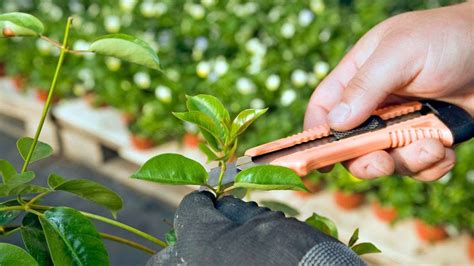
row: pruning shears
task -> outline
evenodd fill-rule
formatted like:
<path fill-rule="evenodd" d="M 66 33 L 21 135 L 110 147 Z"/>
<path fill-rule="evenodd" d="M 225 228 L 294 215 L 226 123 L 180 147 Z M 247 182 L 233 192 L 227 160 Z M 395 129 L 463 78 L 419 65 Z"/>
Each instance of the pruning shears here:
<path fill-rule="evenodd" d="M 223 186 L 230 186 L 233 182 L 235 176 L 238 172 L 256 165 L 268 164 L 288 167 L 300 176 L 304 176 L 314 170 L 361 156 L 375 151 L 403 147 L 415 141 L 425 139 L 437 139 L 447 147 L 466 141 L 474 137 L 474 118 L 466 111 L 455 105 L 444 102 L 431 100 L 422 100 L 384 107 L 373 112 L 372 116 L 359 126 L 349 131 L 339 131 L 333 130 L 327 125 L 321 125 L 291 136 L 266 143 L 247 150 L 244 155 L 228 166 L 222 182 Z M 217 183 L 218 167 L 210 171 L 210 183 Z"/>

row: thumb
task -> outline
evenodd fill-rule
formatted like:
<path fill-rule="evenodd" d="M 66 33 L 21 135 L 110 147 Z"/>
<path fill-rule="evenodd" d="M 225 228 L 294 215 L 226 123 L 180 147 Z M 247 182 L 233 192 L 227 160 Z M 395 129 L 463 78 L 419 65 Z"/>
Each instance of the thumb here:
<path fill-rule="evenodd" d="M 384 101 L 387 96 L 398 89 L 407 85 L 417 74 L 421 68 L 422 64 L 422 60 L 418 60 L 417 53 L 411 44 L 413 42 L 405 42 L 405 44 L 399 40 L 386 40 L 381 42 L 378 46 L 357 71 L 343 91 L 341 99 L 329 112 L 328 119 L 331 128 L 338 130 L 348 130 L 357 126 L 366 120 L 377 107 L 380 104 Z"/>

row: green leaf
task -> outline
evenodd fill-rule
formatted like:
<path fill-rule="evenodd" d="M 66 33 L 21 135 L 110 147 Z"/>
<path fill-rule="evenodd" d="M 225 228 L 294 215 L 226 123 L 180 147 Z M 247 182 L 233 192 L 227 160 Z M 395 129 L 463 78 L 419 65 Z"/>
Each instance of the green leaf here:
<path fill-rule="evenodd" d="M 242 171 L 236 175 L 233 187 L 240 187 L 264 190 L 291 190 L 308 191 L 301 180 L 301 178 L 288 168 L 280 166 L 268 165 L 260 165 Z"/>
<path fill-rule="evenodd" d="M 372 253 L 379 253 L 381 252 L 374 244 L 366 242 L 364 242 L 356 245 L 350 248 L 358 255 L 360 255 Z"/>
<path fill-rule="evenodd" d="M 39 186 L 30 184 L 1 184 L 0 187 L 0 197 L 5 197 L 23 194 L 38 193 L 40 193 L 48 191 L 50 189 L 43 187 Z"/>
<path fill-rule="evenodd" d="M 25 172 L 13 175 L 6 184 L 12 185 L 23 184 L 27 183 L 31 181 L 35 178 L 35 173 L 32 171 L 28 171 L 26 172 Z"/>
<path fill-rule="evenodd" d="M 2 177 L 3 183 L 7 183 L 10 179 L 10 178 L 16 174 L 16 170 L 15 169 L 11 163 L 5 160 L 0 160 L 0 174 Z"/>
<path fill-rule="evenodd" d="M 38 264 L 31 255 L 29 255 L 26 251 L 19 247 L 11 244 L 5 243 L 0 243 L 0 265 L 5 266 L 34 266 L 38 265 Z"/>
<path fill-rule="evenodd" d="M 158 183 L 161 183 L 177 185 L 185 184 L 196 185 L 202 185 L 206 183 L 208 178 L 208 174 L 203 166 L 195 161 L 178 154 L 162 154 L 152 158 L 145 163 L 132 177 L 133 178 L 151 181 Z"/>
<path fill-rule="evenodd" d="M 42 266 L 46 266 L 53 265 L 46 241 L 46 239 L 40 222 L 38 217 L 31 213 L 27 213 L 23 219 L 22 223 L 21 232 L 22 239 L 25 246 L 31 256 Z"/>
<path fill-rule="evenodd" d="M 235 137 L 243 133 L 251 124 L 268 110 L 268 108 L 264 109 L 248 109 L 243 111 L 239 113 L 232 123 L 231 134 L 232 137 Z"/>
<path fill-rule="evenodd" d="M 19 210 L 12 210 L 10 211 L 1 211 L 0 214 L 0 226 L 7 225 L 16 219 L 21 213 L 21 211 Z M 17 201 L 18 200 L 10 200 L 0 204 L 0 208 L 19 205 Z"/>
<path fill-rule="evenodd" d="M 247 195 L 248 191 L 248 189 L 242 188 L 235 188 L 233 189 L 228 191 L 229 194 L 237 198 L 242 199 Z"/>
<path fill-rule="evenodd" d="M 260 204 L 265 207 L 269 208 L 274 211 L 280 211 L 284 213 L 288 216 L 296 216 L 299 214 L 298 210 L 297 210 L 290 206 L 286 204 L 281 202 L 268 200 L 263 200 L 265 201 L 260 201 Z"/>
<path fill-rule="evenodd" d="M 85 179 L 81 179 L 67 180 L 63 178 L 53 174 L 48 178 L 48 184 L 55 190 L 65 191 L 76 195 L 80 197 L 98 204 L 104 206 L 112 211 L 115 218 L 116 212 L 120 210 L 123 206 L 123 202 L 120 196 L 116 193 L 110 189 L 98 183 Z M 61 179 L 63 182 L 60 183 Z"/>
<path fill-rule="evenodd" d="M 0 36 L 4 37 L 23 36 L 37 36 L 43 33 L 44 27 L 41 21 L 35 17 L 29 14 L 25 13 L 15 12 L 10 13 L 0 14 L 0 30 L 1 28 Z"/>
<path fill-rule="evenodd" d="M 51 146 L 43 142 L 39 141 L 38 141 L 34 151 L 30 160 L 30 163 L 46 158 L 53 154 L 53 150 Z M 34 141 L 32 138 L 26 137 L 21 137 L 17 142 L 17 147 L 20 154 L 24 161 L 25 160 L 26 160 L 29 150 Z"/>
<path fill-rule="evenodd" d="M 204 137 L 211 148 L 217 151 L 219 150 L 219 146 L 218 142 L 214 136 L 207 131 L 201 129 L 201 131 L 200 131 L 203 137 Z"/>
<path fill-rule="evenodd" d="M 75 209 L 64 207 L 58 207 L 45 211 L 43 216 L 39 218 L 46 238 L 48 247 L 53 261 L 55 265 L 109 265 L 108 255 L 100 236 L 92 222 Z"/>
<path fill-rule="evenodd" d="M 199 111 L 205 114 L 211 118 L 217 125 L 222 122 L 225 124 L 223 126 L 230 124 L 230 116 L 228 112 L 220 100 L 213 96 L 201 94 L 201 95 L 192 96 L 188 96 L 186 104 L 189 111 Z"/>
<path fill-rule="evenodd" d="M 173 229 L 171 230 L 170 231 L 166 233 L 165 238 L 166 241 L 169 246 L 170 244 L 170 246 L 175 244 L 177 240 L 175 230 Z"/>
<path fill-rule="evenodd" d="M 218 157 L 208 146 L 202 143 L 199 144 L 199 149 L 207 156 L 208 160 L 208 162 L 216 160 Z"/>
<path fill-rule="evenodd" d="M 192 111 L 188 112 L 174 112 L 173 115 L 182 120 L 188 122 L 195 124 L 201 128 L 201 129 L 206 131 L 208 132 L 214 137 L 222 143 L 224 142 L 225 138 L 225 133 L 217 127 L 214 121 L 208 116 L 201 112 L 197 111 Z"/>
<path fill-rule="evenodd" d="M 338 231 L 336 226 L 333 221 L 323 216 L 321 216 L 315 213 L 313 213 L 313 215 L 307 219 L 306 220 L 305 222 L 314 228 L 321 231 L 326 234 L 335 238 L 338 239 Z"/>
<path fill-rule="evenodd" d="M 358 241 L 359 237 L 358 238 L 359 234 L 359 228 L 357 228 L 353 233 L 348 243 L 348 246 L 351 247 Z"/>
<path fill-rule="evenodd" d="M 115 57 L 125 61 L 134 63 L 158 70 L 160 69 L 160 63 L 157 54 L 149 45 L 149 44 L 135 37 L 124 34 L 111 34 L 109 35 L 101 36 L 90 45 L 89 50 L 98 54 Z"/>

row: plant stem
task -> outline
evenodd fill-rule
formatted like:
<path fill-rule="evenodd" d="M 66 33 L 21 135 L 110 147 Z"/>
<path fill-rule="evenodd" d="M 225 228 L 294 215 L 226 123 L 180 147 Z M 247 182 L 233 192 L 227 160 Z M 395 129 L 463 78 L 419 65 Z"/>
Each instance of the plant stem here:
<path fill-rule="evenodd" d="M 30 162 L 30 161 L 35 149 L 45 121 L 47 115 L 52 101 L 54 91 L 64 59 L 67 48 L 70 29 L 72 24 L 72 17 L 69 17 L 67 21 L 63 42 L 61 49 L 60 55 L 58 60 L 54 76 L 51 84 L 46 102 L 43 108 L 42 115 L 35 134 L 34 139 L 24 163 L 22 169 L 22 173 L 26 171 Z"/>
<path fill-rule="evenodd" d="M 41 193 L 32 198 L 29 202 L 25 204 L 25 207 L 29 207 L 29 206 L 33 205 L 33 203 L 45 196 L 51 192 L 53 191 L 47 191 L 42 193 Z"/>
<path fill-rule="evenodd" d="M 220 167 L 221 167 L 220 174 L 218 180 L 218 184 L 216 192 L 216 197 L 219 197 L 222 192 L 221 188 L 222 182 L 222 180 L 224 176 L 226 169 L 226 165 L 225 161 L 219 161 Z"/>
<path fill-rule="evenodd" d="M 145 252 L 152 255 L 156 253 L 156 252 L 151 249 L 140 244 L 136 242 L 126 239 L 122 238 L 118 236 L 112 235 L 105 233 L 100 233 L 100 236 L 104 239 L 106 239 L 121 243 Z"/>
<path fill-rule="evenodd" d="M 125 230 L 142 237 L 162 247 L 166 247 L 168 246 L 165 242 L 137 229 L 134 228 L 130 226 L 111 219 L 97 215 L 81 211 L 82 214 L 87 217 L 93 219 L 118 227 Z"/>
<path fill-rule="evenodd" d="M 7 207 L 4 207 L 0 208 L 0 212 L 6 211 L 17 210 L 25 210 L 24 206 L 11 206 Z"/>

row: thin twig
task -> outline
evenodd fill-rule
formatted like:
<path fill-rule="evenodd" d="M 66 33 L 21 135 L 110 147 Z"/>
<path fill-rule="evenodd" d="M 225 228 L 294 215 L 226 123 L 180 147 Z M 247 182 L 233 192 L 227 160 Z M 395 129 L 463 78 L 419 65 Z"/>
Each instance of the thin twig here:
<path fill-rule="evenodd" d="M 100 236 L 104 239 L 106 239 L 121 243 L 137 249 L 145 252 L 152 255 L 156 253 L 156 251 L 153 251 L 153 250 L 138 243 L 121 237 L 105 233 L 100 233 Z"/>

